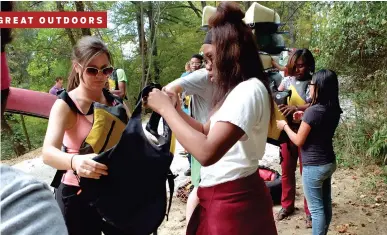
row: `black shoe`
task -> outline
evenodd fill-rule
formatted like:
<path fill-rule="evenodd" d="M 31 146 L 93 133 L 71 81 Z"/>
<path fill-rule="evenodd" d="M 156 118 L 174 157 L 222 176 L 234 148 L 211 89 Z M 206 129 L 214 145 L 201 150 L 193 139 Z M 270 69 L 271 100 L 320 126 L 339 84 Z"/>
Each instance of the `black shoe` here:
<path fill-rule="evenodd" d="M 191 176 L 191 169 L 189 169 L 183 173 L 185 174 L 183 175 L 187 176 Z"/>

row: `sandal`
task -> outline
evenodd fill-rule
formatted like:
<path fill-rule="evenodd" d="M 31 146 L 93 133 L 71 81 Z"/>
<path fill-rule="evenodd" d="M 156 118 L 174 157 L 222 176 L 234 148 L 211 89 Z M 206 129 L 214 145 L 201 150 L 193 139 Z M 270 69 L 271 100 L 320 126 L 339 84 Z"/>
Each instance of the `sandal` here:
<path fill-rule="evenodd" d="M 286 208 L 280 208 L 282 209 L 278 212 L 277 216 L 277 220 L 282 220 L 286 218 L 294 213 L 294 209 L 290 210 L 284 209 Z"/>
<path fill-rule="evenodd" d="M 305 221 L 306 225 L 305 224 L 306 228 L 312 228 L 312 219 L 311 215 L 306 215 L 306 217 Z"/>

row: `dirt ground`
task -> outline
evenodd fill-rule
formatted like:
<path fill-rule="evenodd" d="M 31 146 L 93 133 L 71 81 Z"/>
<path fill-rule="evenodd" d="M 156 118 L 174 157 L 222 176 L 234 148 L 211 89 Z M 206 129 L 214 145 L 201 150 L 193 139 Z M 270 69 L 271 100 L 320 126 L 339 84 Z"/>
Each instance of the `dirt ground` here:
<path fill-rule="evenodd" d="M 330 229 L 329 234 L 360 235 L 387 235 L 387 189 L 386 180 L 381 177 L 383 174 L 379 167 L 373 166 L 369 166 L 361 169 L 344 169 L 338 168 L 333 176 L 332 185 L 333 211 L 333 217 Z M 311 235 L 311 229 L 306 229 L 304 221 L 302 184 L 301 183 L 300 176 L 297 171 L 297 183 L 296 206 L 298 208 L 293 216 L 280 222 L 276 222 L 278 234 L 283 235 Z M 185 234 L 185 208 L 186 204 L 174 197 L 172 207 L 169 216 L 169 221 L 164 221 L 159 230 L 159 235 L 181 235 Z M 41 149 L 37 149 L 19 158 L 2 161 L 2 163 L 10 165 L 19 164 L 35 160 L 41 153 Z M 183 172 L 188 165 L 187 159 L 175 156 L 172 171 L 176 171 Z M 188 179 L 179 177 L 176 188 Z M 276 205 L 273 209 L 274 214 L 280 210 L 280 206 Z M 34 163 L 36 167 L 40 164 Z M 32 159 L 28 161 L 25 160 Z"/>
<path fill-rule="evenodd" d="M 374 181 L 374 176 L 382 173 L 375 167 L 369 167 L 368 170 L 372 174 L 366 174 L 359 170 L 338 169 L 334 174 L 332 186 L 333 208 L 333 217 L 328 234 L 363 235 L 387 235 L 387 186 L 381 179 Z M 304 221 L 302 185 L 298 174 L 298 180 L 296 200 L 296 206 L 298 209 L 292 217 L 276 223 L 277 229 L 279 235 L 311 235 L 311 229 L 306 229 Z M 168 221 L 164 221 L 159 230 L 159 235 L 181 235 L 185 234 L 185 208 L 186 204 L 181 202 L 178 198 L 174 198 Z M 278 212 L 281 207 L 277 204 L 273 209 L 274 213 Z M 371 188 L 373 183 L 374 188 Z"/>

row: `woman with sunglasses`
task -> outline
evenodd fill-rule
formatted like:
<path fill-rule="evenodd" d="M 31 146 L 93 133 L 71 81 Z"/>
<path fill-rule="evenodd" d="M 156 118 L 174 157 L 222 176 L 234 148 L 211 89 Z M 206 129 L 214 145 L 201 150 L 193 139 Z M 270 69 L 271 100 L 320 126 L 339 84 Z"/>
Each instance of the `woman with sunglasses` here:
<path fill-rule="evenodd" d="M 156 89 L 150 93 L 147 99 L 148 106 L 163 116 L 175 134 L 176 138 L 201 164 L 201 179 L 197 193 L 200 200 L 188 224 L 187 235 L 215 235 L 258 234 L 273 235 L 277 234 L 272 211 L 272 200 L 263 180 L 258 176 L 258 162 L 263 156 L 268 132 L 268 128 L 273 111 L 268 78 L 264 74 L 262 65 L 251 29 L 242 21 L 244 14 L 240 9 L 237 3 L 227 2 L 221 2 L 216 12 L 210 20 L 211 32 L 211 44 L 206 44 L 205 54 L 206 68 L 211 81 L 216 84 L 211 117 L 207 123 L 202 124 L 185 114 L 177 104 L 176 108 L 167 95 Z M 175 94 L 173 100 L 178 100 Z"/>
<path fill-rule="evenodd" d="M 308 202 L 312 217 L 312 235 L 323 235 L 327 234 L 332 215 L 331 184 L 331 177 L 336 168 L 336 158 L 334 153 L 332 140 L 336 129 L 338 125 L 342 111 L 340 107 L 338 94 L 339 92 L 337 74 L 333 71 L 324 69 L 319 71 L 314 75 L 310 84 L 310 93 L 312 100 L 311 105 L 305 112 L 301 111 L 294 113 L 294 119 L 302 120 L 300 127 L 296 134 L 285 121 L 277 121 L 277 127 L 286 132 L 292 142 L 301 148 L 303 171 L 302 179 L 304 193 Z"/>
<path fill-rule="evenodd" d="M 303 111 L 309 107 L 311 99 L 310 96 L 310 90 L 308 84 L 310 81 L 315 70 L 315 61 L 311 52 L 307 49 L 296 49 L 290 57 L 287 66 L 288 74 L 291 76 L 285 77 L 278 88 L 279 91 L 287 90 L 291 90 L 292 94 L 290 99 L 288 105 L 280 105 L 278 106 L 283 115 L 287 117 L 289 126 L 295 131 L 299 128 L 300 123 L 298 121 L 292 120 L 292 114 L 297 111 Z M 281 150 L 282 160 L 281 164 L 282 172 L 282 196 L 281 201 L 282 207 L 277 215 L 277 219 L 281 220 L 289 216 L 294 213 L 295 207 L 296 182 L 295 173 L 297 165 L 297 160 L 301 157 L 299 148 L 292 143 L 289 139 L 286 143 L 281 144 Z M 308 208 L 306 199 L 304 199 L 304 209 L 306 216 L 305 222 L 308 229 L 312 226 L 310 213 Z M 302 174 L 302 165 L 300 159 L 300 171 Z"/>
<path fill-rule="evenodd" d="M 95 209 L 90 206 L 87 202 L 83 200 L 81 191 L 79 185 L 78 177 L 92 178 L 98 180 L 102 175 L 108 175 L 108 169 L 106 165 L 97 162 L 91 159 L 97 155 L 91 154 L 79 155 L 80 146 L 91 130 L 93 121 L 93 114 L 86 115 L 93 102 L 96 102 L 110 106 L 116 104 L 109 103 L 103 91 L 109 75 L 113 72 L 112 61 L 111 55 L 103 41 L 95 37 L 87 36 L 79 40 L 77 44 L 73 49 L 72 58 L 72 68 L 68 80 L 68 84 L 67 91 L 69 96 L 83 115 L 72 111 L 67 103 L 63 99 L 58 99 L 54 104 L 51 110 L 46 134 L 43 147 L 43 161 L 47 164 L 59 170 L 67 170 L 63 176 L 59 187 L 55 192 L 56 199 L 63 213 L 69 234 L 96 234 L 100 235 L 102 230 L 106 234 L 121 234 L 114 228 L 104 222 Z M 62 146 L 66 146 L 65 151 L 61 151 Z"/>

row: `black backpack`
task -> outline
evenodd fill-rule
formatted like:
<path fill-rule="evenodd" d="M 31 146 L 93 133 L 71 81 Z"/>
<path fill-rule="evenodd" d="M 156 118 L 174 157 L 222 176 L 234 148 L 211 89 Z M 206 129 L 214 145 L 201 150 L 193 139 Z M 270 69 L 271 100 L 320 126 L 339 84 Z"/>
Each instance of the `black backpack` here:
<path fill-rule="evenodd" d="M 123 133 L 121 138 L 116 146 L 94 158 L 95 161 L 108 165 L 109 176 L 103 176 L 98 180 L 86 178 L 81 178 L 80 185 L 82 189 L 82 193 L 89 202 L 91 206 L 95 207 L 103 219 L 107 222 L 121 230 L 125 233 L 132 235 L 148 235 L 152 233 L 157 233 L 157 229 L 160 225 L 170 209 L 174 188 L 174 176 L 170 170 L 170 166 L 173 159 L 173 155 L 170 151 L 171 139 L 172 133 L 169 127 L 164 122 L 164 133 L 158 137 L 165 140 L 157 146 L 149 142 L 143 131 L 141 118 L 142 110 L 142 102 L 141 98 L 147 95 L 156 86 L 152 85 L 144 88 L 140 94 L 134 111 Z M 170 193 L 168 211 L 167 208 L 166 181 L 168 181 Z"/>

